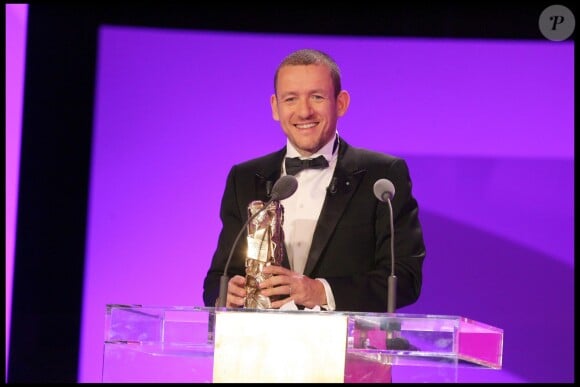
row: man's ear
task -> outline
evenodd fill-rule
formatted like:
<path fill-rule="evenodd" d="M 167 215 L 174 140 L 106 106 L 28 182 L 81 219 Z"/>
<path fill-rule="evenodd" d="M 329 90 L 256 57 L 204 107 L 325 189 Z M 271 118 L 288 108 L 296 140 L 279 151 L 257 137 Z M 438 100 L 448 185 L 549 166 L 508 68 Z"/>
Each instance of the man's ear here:
<path fill-rule="evenodd" d="M 275 94 L 273 94 L 270 99 L 270 101 L 272 112 L 272 116 L 275 121 L 279 121 L 278 108 L 277 99 Z"/>
<path fill-rule="evenodd" d="M 345 90 L 341 90 L 338 96 L 337 97 L 337 114 L 340 118 L 341 117 L 345 114 L 348 109 L 350 102 L 350 97 L 349 93 Z"/>

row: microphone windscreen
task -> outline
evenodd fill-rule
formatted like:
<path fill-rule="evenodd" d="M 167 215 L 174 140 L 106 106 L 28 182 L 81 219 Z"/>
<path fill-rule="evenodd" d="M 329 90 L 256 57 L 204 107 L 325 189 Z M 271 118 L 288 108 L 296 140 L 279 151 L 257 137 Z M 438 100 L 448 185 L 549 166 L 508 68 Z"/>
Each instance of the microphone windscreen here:
<path fill-rule="evenodd" d="M 373 188 L 374 194 L 377 199 L 382 202 L 386 202 L 388 200 L 392 200 L 395 194 L 395 188 L 392 182 L 385 178 L 383 178 L 376 181 Z"/>
<path fill-rule="evenodd" d="M 272 189 L 271 200 L 283 200 L 289 197 L 295 193 L 298 186 L 298 182 L 295 176 L 289 175 L 284 175 L 277 180 Z"/>

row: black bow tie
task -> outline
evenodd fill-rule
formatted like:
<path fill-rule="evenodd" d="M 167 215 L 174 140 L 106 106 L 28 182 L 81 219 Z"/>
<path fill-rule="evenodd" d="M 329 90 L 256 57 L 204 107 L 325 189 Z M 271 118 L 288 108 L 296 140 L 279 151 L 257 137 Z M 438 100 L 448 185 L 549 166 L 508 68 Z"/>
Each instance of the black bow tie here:
<path fill-rule="evenodd" d="M 297 157 L 293 158 L 286 158 L 285 163 L 286 173 L 289 175 L 295 175 L 302 170 L 311 168 L 314 169 L 323 169 L 329 166 L 329 164 L 325 157 L 321 155 L 316 158 L 312 159 L 301 159 Z"/>

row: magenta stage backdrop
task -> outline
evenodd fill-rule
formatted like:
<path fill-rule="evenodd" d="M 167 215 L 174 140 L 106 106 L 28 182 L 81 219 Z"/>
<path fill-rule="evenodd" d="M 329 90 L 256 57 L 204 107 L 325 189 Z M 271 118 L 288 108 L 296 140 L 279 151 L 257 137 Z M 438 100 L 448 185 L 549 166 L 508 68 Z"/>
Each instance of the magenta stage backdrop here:
<path fill-rule="evenodd" d="M 502 371 L 478 370 L 462 373 L 463 381 L 504 382 L 573 381 L 573 126 L 573 47 L 571 42 L 331 37 L 205 32 L 147 28 L 105 26 L 100 28 L 83 313 L 80 382 L 100 381 L 105 303 L 131 303 L 170 306 L 202 306 L 202 283 L 220 232 L 219 207 L 227 173 L 231 165 L 285 146 L 283 132 L 271 117 L 269 98 L 273 91 L 273 73 L 280 60 L 292 50 L 308 47 L 325 50 L 339 62 L 343 73 L 343 86 L 353 96 L 349 111 L 339 124 L 339 134 L 351 144 L 405 157 L 409 162 L 427 245 L 423 293 L 418 302 L 400 312 L 461 315 L 505 329 L 504 364 Z"/>

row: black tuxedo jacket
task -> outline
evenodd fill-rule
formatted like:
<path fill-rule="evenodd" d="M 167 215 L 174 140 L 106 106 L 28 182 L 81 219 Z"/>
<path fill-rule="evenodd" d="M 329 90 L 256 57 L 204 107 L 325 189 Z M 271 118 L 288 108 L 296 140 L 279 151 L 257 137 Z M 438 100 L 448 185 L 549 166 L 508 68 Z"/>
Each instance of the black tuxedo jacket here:
<path fill-rule="evenodd" d="M 363 312 L 387 312 L 387 280 L 391 270 L 389 215 L 388 205 L 377 200 L 373 191 L 374 183 L 381 178 L 387 178 L 394 184 L 395 194 L 392 202 L 395 232 L 395 250 L 397 285 L 397 308 L 414 303 L 419 298 L 422 282 L 422 266 L 425 255 L 425 249 L 422 232 L 418 216 L 418 205 L 412 194 L 412 186 L 407 165 L 403 159 L 350 146 L 340 138 L 337 163 L 314 234 L 304 273 L 311 278 L 325 278 L 331 286 L 336 301 L 336 310 Z M 206 306 L 214 306 L 219 292 L 219 281 L 234 241 L 247 218 L 247 207 L 252 200 L 267 201 L 273 184 L 281 175 L 281 168 L 286 152 L 285 148 L 276 152 L 233 166 L 229 173 L 221 204 L 220 214 L 222 225 L 217 247 L 205 279 L 203 298 Z M 237 274 L 245 276 L 246 240 L 241 237 L 233 255 L 227 273 L 230 278 Z M 289 267 L 286 257 L 282 266 Z"/>

